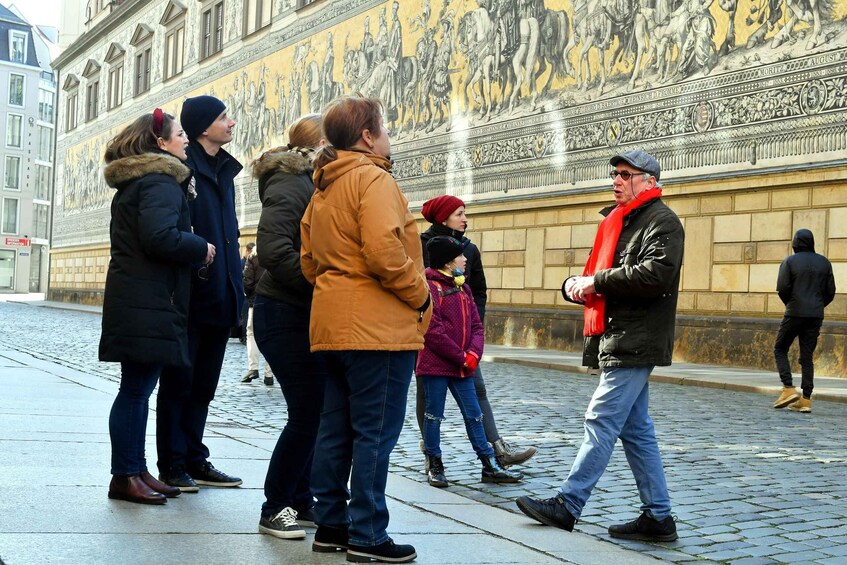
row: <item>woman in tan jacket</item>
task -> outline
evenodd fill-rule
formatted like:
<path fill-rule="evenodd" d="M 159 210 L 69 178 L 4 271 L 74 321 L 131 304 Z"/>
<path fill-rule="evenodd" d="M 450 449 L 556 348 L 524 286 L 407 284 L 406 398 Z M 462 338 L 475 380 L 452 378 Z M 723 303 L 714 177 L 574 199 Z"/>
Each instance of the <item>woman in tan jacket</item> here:
<path fill-rule="evenodd" d="M 301 222 L 301 264 L 304 277 L 315 286 L 310 323 L 311 351 L 326 351 L 329 375 L 313 464 L 312 485 L 317 501 L 315 509 L 316 534 L 312 550 L 322 552 L 347 551 L 348 561 L 388 561 L 396 563 L 410 562 L 417 556 L 412 545 L 395 545 L 386 533 L 389 517 L 384 496 L 390 455 L 397 442 L 404 421 L 407 395 L 417 350 L 422 349 L 431 311 L 419 233 L 405 197 L 391 175 L 390 144 L 378 100 L 354 96 L 337 98 L 326 107 L 323 117 L 324 136 L 328 143 L 316 157 L 314 179 L 317 188 Z"/>

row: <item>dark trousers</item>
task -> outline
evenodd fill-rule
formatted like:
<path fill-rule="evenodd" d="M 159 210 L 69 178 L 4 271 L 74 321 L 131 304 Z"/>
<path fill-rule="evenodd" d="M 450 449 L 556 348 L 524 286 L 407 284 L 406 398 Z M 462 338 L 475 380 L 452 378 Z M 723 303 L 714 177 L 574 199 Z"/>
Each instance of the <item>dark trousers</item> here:
<path fill-rule="evenodd" d="M 784 316 L 777 335 L 774 346 L 774 353 L 777 369 L 783 385 L 787 387 L 794 386 L 788 356 L 789 349 L 795 338 L 799 338 L 799 357 L 802 377 L 801 386 L 804 397 L 809 398 L 813 390 L 814 365 L 813 358 L 823 320 L 819 318 L 805 318 Z"/>
<path fill-rule="evenodd" d="M 348 537 L 351 544 L 366 546 L 378 545 L 388 540 L 387 528 L 389 519 L 385 496 L 390 454 L 397 442 L 404 422 L 407 395 L 415 360 L 415 351 L 335 351 L 327 353 L 328 376 L 313 465 L 312 485 L 317 501 L 315 507 L 316 524 L 340 527 L 349 524 Z"/>
<path fill-rule="evenodd" d="M 473 376 L 474 386 L 478 402 L 482 412 L 483 418 L 483 426 L 487 440 L 492 443 L 498 441 L 501 437 L 497 428 L 493 413 L 492 408 L 487 396 L 487 392 L 481 369 L 478 366 Z M 424 432 L 424 416 L 426 404 L 426 393 L 424 384 L 418 376 L 416 376 L 416 413 L 419 429 L 423 438 Z"/>
<path fill-rule="evenodd" d="M 149 399 L 162 371 L 162 366 L 158 365 L 121 362 L 121 380 L 119 390 L 112 407 L 109 419 L 109 428 L 112 452 L 111 459 L 111 474 L 117 476 L 135 476 L 146 470 L 145 447 L 146 428 L 149 409 Z"/>
<path fill-rule="evenodd" d="M 209 450 L 202 442 L 210 403 L 214 398 L 230 333 L 230 327 L 188 323 L 189 356 L 192 366 L 188 368 L 166 368 L 162 374 L 157 401 L 157 435 L 158 467 L 160 472 L 170 474 L 183 469 L 197 469 L 205 463 L 209 456 Z"/>
<path fill-rule="evenodd" d="M 277 442 L 270 460 L 264 486 L 265 500 L 261 513 L 266 516 L 273 515 L 290 506 L 299 512 L 311 508 L 314 504 L 310 478 L 327 373 L 325 353 L 310 353 L 309 326 L 309 310 L 262 296 L 256 296 L 253 308 L 254 335 L 259 349 L 269 364 L 281 388 L 287 407 L 287 422 Z"/>

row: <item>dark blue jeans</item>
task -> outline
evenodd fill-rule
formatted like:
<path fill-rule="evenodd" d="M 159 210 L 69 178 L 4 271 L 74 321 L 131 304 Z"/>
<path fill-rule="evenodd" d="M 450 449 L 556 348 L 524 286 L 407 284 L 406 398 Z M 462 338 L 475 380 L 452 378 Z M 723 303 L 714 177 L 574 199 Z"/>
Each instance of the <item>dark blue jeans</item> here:
<path fill-rule="evenodd" d="M 147 469 L 145 455 L 145 439 L 149 408 L 149 399 L 162 372 L 162 365 L 157 365 L 123 362 L 121 366 L 121 380 L 118 394 L 111 409 L 109 420 L 110 437 L 112 450 L 111 463 L 111 474 L 117 476 L 136 476 Z"/>
<path fill-rule="evenodd" d="M 407 395 L 415 360 L 415 351 L 336 351 L 327 353 L 328 377 L 313 466 L 312 485 L 317 501 L 315 508 L 316 524 L 328 526 L 343 527 L 349 524 L 349 543 L 366 546 L 378 545 L 388 540 L 387 528 L 390 516 L 384 499 L 390 454 L 396 444 L 404 422 Z M 350 491 L 346 488 L 350 478 Z"/>
<path fill-rule="evenodd" d="M 799 343 L 799 359 L 802 377 L 801 386 L 804 397 L 810 398 L 814 387 L 814 354 L 823 320 L 819 318 L 807 318 L 784 316 L 775 341 L 774 354 L 778 372 L 783 385 L 787 387 L 793 387 L 793 379 L 788 354 L 791 345 L 796 338 Z"/>
<path fill-rule="evenodd" d="M 312 507 L 314 503 L 310 479 L 327 374 L 325 353 L 310 353 L 309 326 L 309 310 L 262 296 L 256 296 L 253 308 L 253 332 L 259 349 L 269 364 L 280 385 L 287 407 L 287 421 L 271 457 L 264 485 L 265 501 L 262 507 L 262 515 L 273 515 L 287 507 L 302 511 Z"/>
<path fill-rule="evenodd" d="M 188 331 L 189 347 L 189 356 L 192 366 L 188 368 L 165 368 L 162 374 L 157 400 L 157 435 L 158 467 L 160 472 L 169 474 L 184 468 L 193 469 L 201 467 L 209 457 L 209 450 L 202 442 L 210 403 L 214 399 L 230 331 L 229 327 L 193 324 L 189 321 Z"/>
<path fill-rule="evenodd" d="M 422 382 L 425 390 L 426 404 L 423 435 L 426 453 L 431 456 L 441 458 L 442 454 L 440 447 L 440 425 L 444 417 L 444 412 L 447 390 L 449 389 L 462 413 L 468 437 L 475 451 L 478 456 L 494 456 L 494 451 L 487 441 L 483 425 L 483 415 L 477 399 L 474 383 L 474 377 L 458 378 L 441 376 L 421 375 L 418 382 Z"/>

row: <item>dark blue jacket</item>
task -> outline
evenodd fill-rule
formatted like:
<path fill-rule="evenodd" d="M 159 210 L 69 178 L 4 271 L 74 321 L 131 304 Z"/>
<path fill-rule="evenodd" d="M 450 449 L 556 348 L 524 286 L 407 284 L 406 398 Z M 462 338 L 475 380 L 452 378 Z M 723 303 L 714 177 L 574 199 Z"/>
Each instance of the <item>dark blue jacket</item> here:
<path fill-rule="evenodd" d="M 241 310 L 244 298 L 240 251 L 238 240 L 239 232 L 235 208 L 234 179 L 243 168 L 237 160 L 221 148 L 217 155 L 217 170 L 213 170 L 203 147 L 197 141 L 191 141 L 187 151 L 187 164 L 194 171 L 196 198 L 189 203 L 194 232 L 216 247 L 216 255 L 207 273 L 207 281 L 198 276 L 200 264 L 196 265 L 192 272 L 191 302 L 189 315 L 192 323 L 230 327 L 239 325 Z"/>
<path fill-rule="evenodd" d="M 149 153 L 115 160 L 107 166 L 104 172 L 108 184 L 118 190 L 112 201 L 110 226 L 111 256 L 106 279 L 99 358 L 104 361 L 130 362 L 180 366 L 189 366 L 187 330 L 191 264 L 201 262 L 206 258 L 207 244 L 202 238 L 192 233 L 187 200 L 180 183 L 189 177 L 191 171 L 176 158 L 163 153 Z"/>

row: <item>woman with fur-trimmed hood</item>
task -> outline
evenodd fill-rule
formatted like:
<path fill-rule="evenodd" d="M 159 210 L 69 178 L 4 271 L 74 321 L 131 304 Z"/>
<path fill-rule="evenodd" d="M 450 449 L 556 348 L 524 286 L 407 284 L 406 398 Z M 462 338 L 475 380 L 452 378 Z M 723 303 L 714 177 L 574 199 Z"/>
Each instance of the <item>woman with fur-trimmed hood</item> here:
<path fill-rule="evenodd" d="M 265 501 L 261 509 L 259 532 L 284 539 L 303 539 L 306 533 L 295 520 L 313 521 L 314 501 L 310 484 L 311 468 L 320 418 L 326 372 L 324 353 L 310 353 L 309 326 L 313 288 L 303 275 L 300 262 L 300 222 L 315 189 L 312 179 L 312 159 L 316 148 L 323 143 L 319 113 L 302 116 L 288 131 L 289 145 L 268 150 L 253 163 L 253 175 L 258 181 L 262 209 L 257 234 L 258 263 L 266 270 L 257 282 L 252 310 L 253 331 L 258 347 L 279 382 L 287 405 L 288 419 L 271 457 L 264 487 Z"/>
<path fill-rule="evenodd" d="M 165 366 L 189 366 L 187 327 L 191 267 L 212 263 L 215 247 L 192 232 L 188 204 L 190 169 L 183 164 L 188 140 L 178 121 L 158 108 L 152 114 L 144 114 L 109 142 L 104 157 L 107 164 L 104 173 L 108 186 L 117 189 L 111 205 L 110 241 L 111 257 L 106 278 L 99 357 L 101 361 L 121 362 L 121 387 L 112 407 L 109 423 L 112 452 L 109 498 L 145 504 L 164 504 L 167 498 L 179 496 L 180 491 L 157 480 L 147 470 L 144 452 L 149 398 Z"/>

